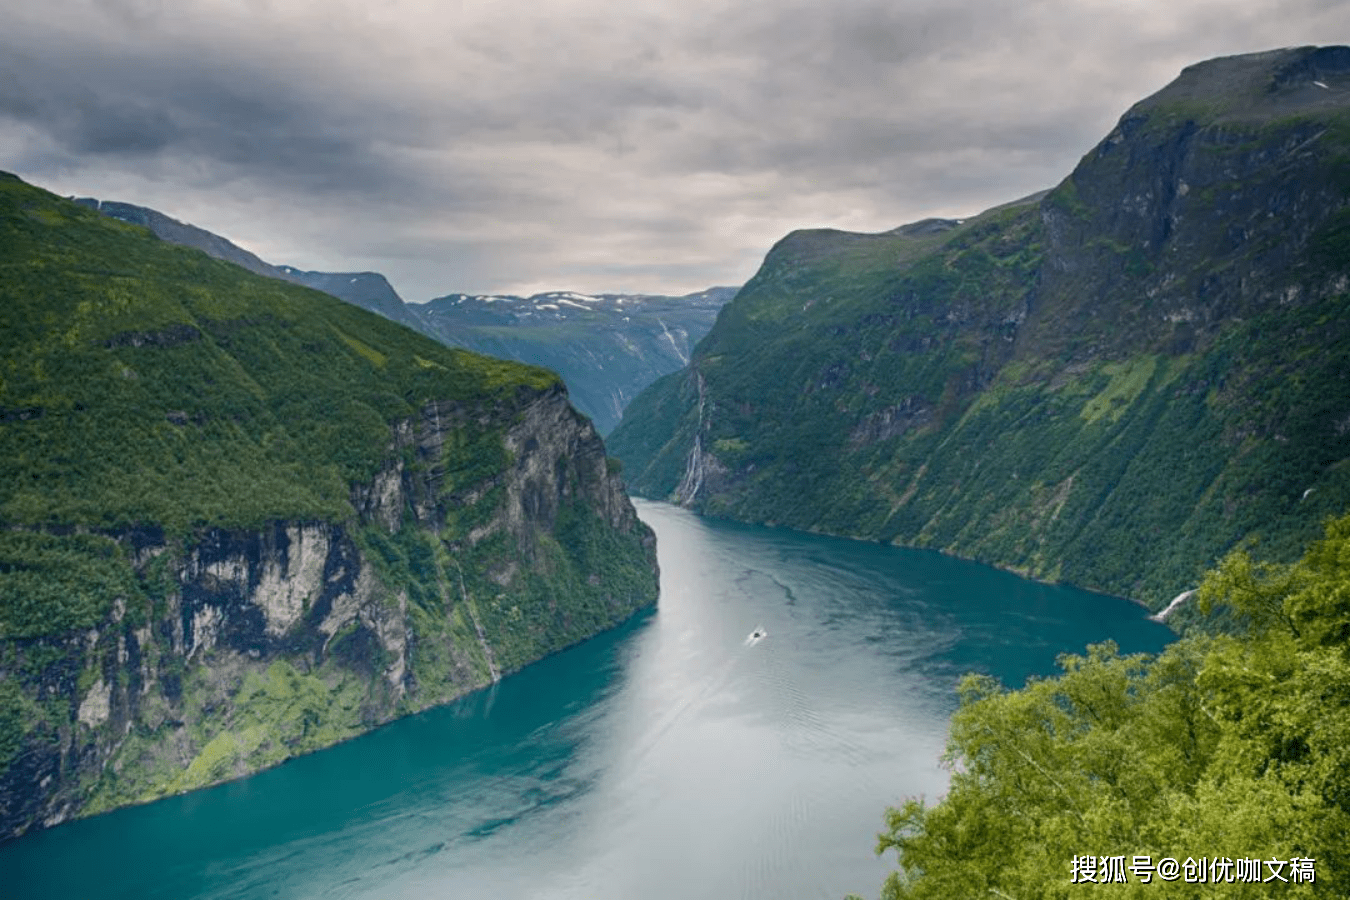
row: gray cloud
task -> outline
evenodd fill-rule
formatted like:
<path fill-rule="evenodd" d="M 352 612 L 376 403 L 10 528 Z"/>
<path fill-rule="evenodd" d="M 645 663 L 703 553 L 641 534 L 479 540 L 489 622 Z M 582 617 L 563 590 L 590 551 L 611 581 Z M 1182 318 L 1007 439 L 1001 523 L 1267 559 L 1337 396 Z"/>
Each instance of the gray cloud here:
<path fill-rule="evenodd" d="M 240 6 L 209 0 L 53 0 L 9 14 L 0 39 L 0 165 L 53 190 L 143 203 L 229 236 L 271 261 L 313 268 L 372 268 L 384 271 L 410 300 L 448 292 L 545 289 L 684 291 L 748 278 L 769 246 L 791 228 L 824 225 L 875 231 L 927 215 L 966 215 L 1058 182 L 1131 103 L 1165 84 L 1186 64 L 1215 55 L 1335 39 L 1343 10 L 1333 0 L 1259 0 L 1237 6 L 1217 0 L 1174 0 L 1162 14 L 1156 3 L 1052 0 L 1012 5 L 981 0 L 841 0 L 837 2 L 709 0 L 615 4 L 589 0 L 356 3 L 349 0 L 253 0 Z"/>

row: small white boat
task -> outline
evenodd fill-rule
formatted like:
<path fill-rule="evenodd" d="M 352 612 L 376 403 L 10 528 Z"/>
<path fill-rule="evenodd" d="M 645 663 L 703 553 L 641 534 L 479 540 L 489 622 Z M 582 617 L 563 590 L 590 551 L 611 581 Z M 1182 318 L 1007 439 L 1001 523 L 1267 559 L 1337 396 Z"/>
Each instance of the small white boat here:
<path fill-rule="evenodd" d="M 763 626 L 759 626 L 746 638 L 745 643 L 747 646 L 755 643 L 767 636 L 767 632 Z"/>

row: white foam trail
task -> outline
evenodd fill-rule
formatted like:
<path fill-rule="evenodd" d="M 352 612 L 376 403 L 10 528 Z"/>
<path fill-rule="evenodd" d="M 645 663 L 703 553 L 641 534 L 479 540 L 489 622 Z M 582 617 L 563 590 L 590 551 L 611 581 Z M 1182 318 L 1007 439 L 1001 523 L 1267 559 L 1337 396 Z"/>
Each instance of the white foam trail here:
<path fill-rule="evenodd" d="M 670 711 L 637 742 L 638 748 L 630 758 L 630 763 L 635 765 L 645 758 L 694 706 L 702 703 L 719 691 L 729 682 L 734 670 L 743 658 L 740 654 L 734 654 L 720 671 L 707 680 L 703 689 Z M 742 645 L 748 647 L 758 643 L 767 637 L 767 631 L 760 625 Z"/>
<path fill-rule="evenodd" d="M 1191 589 L 1181 593 L 1174 598 L 1165 609 L 1155 614 L 1148 617 L 1153 621 L 1160 622 L 1165 622 L 1168 616 L 1177 608 L 1183 604 L 1196 594 L 1196 589 Z"/>

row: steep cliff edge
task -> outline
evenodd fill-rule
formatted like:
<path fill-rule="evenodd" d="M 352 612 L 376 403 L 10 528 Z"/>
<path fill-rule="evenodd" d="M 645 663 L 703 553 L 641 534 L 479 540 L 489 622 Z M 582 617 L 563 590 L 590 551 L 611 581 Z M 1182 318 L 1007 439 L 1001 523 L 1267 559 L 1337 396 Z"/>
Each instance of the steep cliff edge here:
<path fill-rule="evenodd" d="M 1350 261 L 1350 47 L 1283 50 L 1202 62 L 1135 107 L 1056 189 L 963 221 L 932 221 L 878 235 L 806 230 L 782 239 L 697 349 L 688 369 L 657 382 L 633 402 L 609 442 L 639 494 L 675 498 L 706 513 L 927 547 L 1160 605 L 1187 588 L 1226 550 L 1243 543 L 1264 556 L 1291 559 L 1318 534 L 1323 519 L 1350 506 Z"/>
<path fill-rule="evenodd" d="M 316 291 L 257 277 L 72 205 L 5 175 L 0 183 L 0 572 L 0 841 L 43 825 L 232 778 L 344 739 L 399 716 L 446 701 L 622 621 L 657 597 L 654 537 L 637 519 L 594 427 L 573 410 L 556 375 L 447 348 Z"/>

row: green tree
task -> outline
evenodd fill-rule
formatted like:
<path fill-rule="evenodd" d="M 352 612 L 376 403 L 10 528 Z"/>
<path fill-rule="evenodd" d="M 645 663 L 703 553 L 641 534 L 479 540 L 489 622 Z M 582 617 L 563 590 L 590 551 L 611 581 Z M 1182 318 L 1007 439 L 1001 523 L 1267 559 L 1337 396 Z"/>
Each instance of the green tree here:
<path fill-rule="evenodd" d="M 936 805 L 915 799 L 887 811 L 877 853 L 894 850 L 900 867 L 882 886 L 884 900 L 963 897 L 1054 898 L 1076 896 L 1259 897 L 1271 890 L 1266 881 L 1212 884 L 1153 878 L 1149 884 L 1131 869 L 1135 855 L 1171 859 L 1260 859 L 1260 878 L 1273 878 L 1267 860 L 1314 859 L 1313 876 L 1277 885 L 1281 896 L 1345 897 L 1348 888 L 1345 838 L 1350 828 L 1350 516 L 1328 524 L 1325 537 L 1291 566 L 1258 565 L 1241 553 L 1229 557 L 1203 582 L 1201 605 L 1230 607 L 1241 630 L 1235 635 L 1185 637 L 1157 656 L 1121 656 L 1110 642 L 1059 659 L 1062 673 L 1011 692 L 986 675 L 964 678 L 944 760 L 952 771 L 949 793 Z M 1106 883 L 1101 857 L 1123 857 L 1126 881 Z M 1075 860 L 1090 856 L 1096 885 L 1074 884 Z"/>

